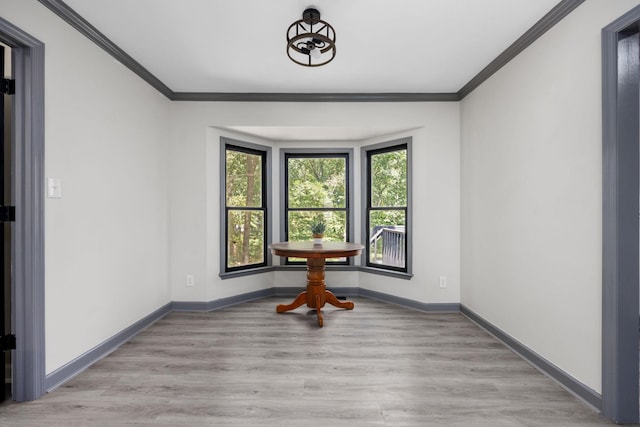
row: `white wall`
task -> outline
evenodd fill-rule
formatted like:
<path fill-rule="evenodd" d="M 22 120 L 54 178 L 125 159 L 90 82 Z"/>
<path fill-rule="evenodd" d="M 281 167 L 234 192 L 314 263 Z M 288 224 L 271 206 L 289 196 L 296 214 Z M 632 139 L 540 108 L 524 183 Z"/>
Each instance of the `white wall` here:
<path fill-rule="evenodd" d="M 327 272 L 327 283 L 337 286 L 357 286 L 425 302 L 459 302 L 459 103 L 363 103 L 258 103 L 176 102 L 172 104 L 171 187 L 171 273 L 172 299 L 178 301 L 208 301 L 275 286 L 302 286 L 305 282 L 305 272 L 276 272 L 224 280 L 219 279 L 219 137 L 223 135 L 273 147 L 273 234 L 276 241 L 279 236 L 279 148 L 295 146 L 302 147 L 354 147 L 356 184 L 355 189 L 355 239 L 360 241 L 360 177 L 359 150 L 360 146 L 409 135 L 413 136 L 414 161 L 414 278 L 410 281 L 363 273 L 345 272 Z M 288 126 L 299 127 L 302 122 L 329 127 L 392 127 L 415 130 L 362 141 L 340 141 L 328 143 L 285 143 L 230 133 L 216 128 L 234 126 Z M 192 274 L 197 278 L 195 287 L 186 287 L 186 274 Z M 440 274 L 448 277 L 448 288 L 440 289 L 438 283 Z"/>
<path fill-rule="evenodd" d="M 170 296 L 167 278 L 168 252 L 168 211 L 167 170 L 169 101 L 152 88 L 35 0 L 0 0 L 1 17 L 45 43 L 45 175 L 62 179 L 62 199 L 45 199 L 46 372 L 52 372 L 168 302 Z"/>
<path fill-rule="evenodd" d="M 433 104 L 431 109 L 423 115 L 421 128 L 404 134 L 413 136 L 413 189 L 412 193 L 413 209 L 413 279 L 406 283 L 384 276 L 360 272 L 360 287 L 426 303 L 458 303 L 460 299 L 460 162 L 459 103 L 446 104 Z M 363 146 L 387 140 L 384 136 L 363 142 Z M 447 277 L 447 288 L 442 289 L 439 285 L 440 276 Z"/>
<path fill-rule="evenodd" d="M 487 320 L 596 391 L 601 393 L 601 213 L 602 209 L 601 138 L 601 82 L 600 29 L 637 4 L 636 0 L 588 0 L 462 101 L 462 303 Z"/>

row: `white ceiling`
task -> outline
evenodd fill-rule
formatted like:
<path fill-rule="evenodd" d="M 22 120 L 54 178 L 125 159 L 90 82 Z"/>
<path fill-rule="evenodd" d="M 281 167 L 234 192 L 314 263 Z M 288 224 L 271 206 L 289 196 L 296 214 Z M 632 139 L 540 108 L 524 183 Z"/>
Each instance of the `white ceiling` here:
<path fill-rule="evenodd" d="M 558 0 L 226 0 L 64 0 L 67 4 L 175 92 L 391 93 L 396 92 L 421 93 L 456 92 L 557 4 Z M 308 6 L 318 7 L 324 19 L 336 29 L 337 56 L 330 64 L 316 68 L 303 67 L 292 62 L 286 55 L 286 30 Z"/>

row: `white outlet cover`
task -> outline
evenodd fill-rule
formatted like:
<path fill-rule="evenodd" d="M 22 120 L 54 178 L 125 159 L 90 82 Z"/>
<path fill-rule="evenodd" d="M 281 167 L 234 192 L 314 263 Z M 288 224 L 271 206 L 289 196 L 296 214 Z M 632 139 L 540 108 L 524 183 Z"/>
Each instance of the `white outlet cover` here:
<path fill-rule="evenodd" d="M 186 286 L 191 287 L 195 285 L 194 275 L 187 275 L 186 278 Z"/>
<path fill-rule="evenodd" d="M 47 194 L 49 198 L 62 198 L 62 194 L 61 181 L 59 178 L 48 178 L 47 181 Z"/>

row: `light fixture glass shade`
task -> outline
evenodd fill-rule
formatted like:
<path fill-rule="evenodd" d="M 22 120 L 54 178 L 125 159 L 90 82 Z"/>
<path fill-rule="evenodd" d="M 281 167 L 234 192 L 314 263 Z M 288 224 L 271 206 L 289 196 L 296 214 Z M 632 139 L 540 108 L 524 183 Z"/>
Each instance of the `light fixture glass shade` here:
<path fill-rule="evenodd" d="M 291 24 L 287 31 L 287 54 L 292 61 L 300 65 L 312 67 L 324 65 L 333 60 L 336 54 L 336 49 L 335 42 L 336 38 L 335 31 L 331 25 L 320 19 L 320 14 L 317 9 L 309 8 L 303 12 L 303 18 Z"/>
<path fill-rule="evenodd" d="M 310 55 L 313 59 L 318 60 L 319 60 L 322 58 L 322 54 L 319 48 L 315 48 L 310 50 Z"/>

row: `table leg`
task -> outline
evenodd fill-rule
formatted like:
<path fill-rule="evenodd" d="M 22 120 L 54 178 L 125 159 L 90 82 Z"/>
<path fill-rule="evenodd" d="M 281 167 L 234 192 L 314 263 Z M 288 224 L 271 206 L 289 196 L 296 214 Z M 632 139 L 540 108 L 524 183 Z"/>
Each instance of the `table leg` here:
<path fill-rule="evenodd" d="M 336 307 L 340 308 L 344 308 L 350 310 L 354 308 L 354 303 L 350 301 L 342 301 L 338 300 L 334 294 L 331 291 L 325 290 L 325 298 L 326 302 Z"/>
<path fill-rule="evenodd" d="M 317 314 L 319 327 L 323 327 L 323 319 L 321 309 L 325 303 L 325 292 L 326 288 L 325 283 L 325 258 L 307 258 L 307 305 L 311 308 L 315 308 Z"/>
<path fill-rule="evenodd" d="M 320 295 L 317 295 L 316 293 L 316 311 L 318 319 L 318 323 L 319 327 L 323 327 L 323 318 L 322 313 L 320 307 L 320 299 L 321 301 Z"/>
<path fill-rule="evenodd" d="M 306 290 L 299 294 L 292 303 L 286 305 L 282 304 L 277 305 L 276 309 L 277 313 L 281 313 L 298 308 L 306 302 L 307 306 L 316 310 L 319 328 L 323 326 L 323 316 L 321 310 L 326 302 L 336 307 L 350 310 L 354 308 L 354 303 L 350 301 L 339 301 L 334 294 L 326 289 L 325 280 L 325 258 L 307 258 L 307 286 Z"/>
<path fill-rule="evenodd" d="M 280 313 L 298 308 L 298 307 L 307 302 L 307 293 L 308 292 L 304 291 L 298 295 L 292 303 L 287 305 L 283 304 L 279 304 L 276 308 L 277 313 Z"/>

